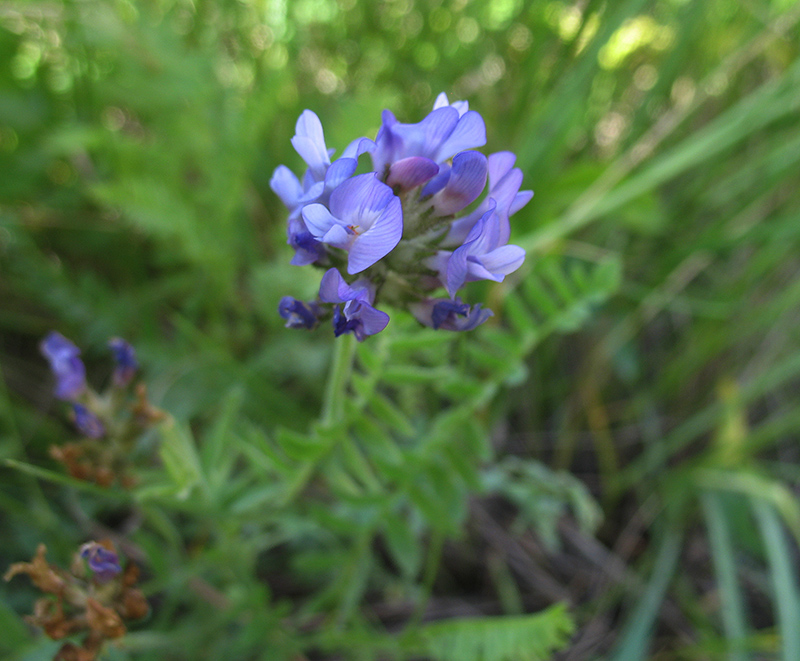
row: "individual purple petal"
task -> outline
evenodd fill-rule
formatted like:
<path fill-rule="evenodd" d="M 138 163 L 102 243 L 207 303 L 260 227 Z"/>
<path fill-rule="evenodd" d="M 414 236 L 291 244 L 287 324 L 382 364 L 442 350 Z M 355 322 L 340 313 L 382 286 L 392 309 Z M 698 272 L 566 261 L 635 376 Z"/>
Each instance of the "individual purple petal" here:
<path fill-rule="evenodd" d="M 470 232 L 465 240 L 464 245 L 469 245 L 469 255 L 483 254 L 489 252 L 502 243 L 501 239 L 503 231 L 502 225 L 499 218 L 495 212 L 496 206 L 493 199 L 489 199 L 489 208 Z"/>
<path fill-rule="evenodd" d="M 420 323 L 438 330 L 465 331 L 471 330 L 482 324 L 493 315 L 491 310 L 482 308 L 480 304 L 472 307 L 457 299 L 428 299 L 420 303 L 411 306 L 411 311 Z"/>
<path fill-rule="evenodd" d="M 112 338 L 109 342 L 109 346 L 113 353 L 116 366 L 112 378 L 113 384 L 117 387 L 124 387 L 129 384 L 139 366 L 134 348 L 127 342 L 120 338 Z"/>
<path fill-rule="evenodd" d="M 450 135 L 439 145 L 432 158 L 438 162 L 446 159 L 463 150 L 484 146 L 486 142 L 486 131 L 484 121 L 480 114 L 474 111 L 468 111 L 461 116 Z"/>
<path fill-rule="evenodd" d="M 361 234 L 376 218 L 394 196 L 392 189 L 380 182 L 374 173 L 367 173 L 353 177 L 345 182 L 332 193 L 330 203 L 330 209 L 334 216 L 349 222 L 353 220 L 358 222 L 356 234 Z"/>
<path fill-rule="evenodd" d="M 354 242 L 353 239 L 356 233 L 353 229 L 338 224 L 334 224 L 330 228 L 320 239 L 321 242 L 346 250 L 352 247 Z"/>
<path fill-rule="evenodd" d="M 302 213 L 303 220 L 309 232 L 318 239 L 321 240 L 330 229 L 332 227 L 337 224 L 337 220 L 333 215 L 328 208 L 321 204 L 308 204 L 303 208 Z"/>
<path fill-rule="evenodd" d="M 56 397 L 63 400 L 73 400 L 80 396 L 86 388 L 85 373 L 85 367 L 79 356 L 81 351 L 72 342 L 56 331 L 51 331 L 40 344 L 40 349 L 45 358 L 49 361 L 51 370 L 56 378 L 56 385 L 54 391 Z"/>
<path fill-rule="evenodd" d="M 488 158 L 488 163 L 489 179 L 493 184 L 503 178 L 513 167 L 517 157 L 512 152 L 504 151 L 492 153 Z"/>
<path fill-rule="evenodd" d="M 276 168 L 270 181 L 270 187 L 278 196 L 287 208 L 291 211 L 297 206 L 303 194 L 303 189 L 295 174 L 284 165 L 281 165 Z"/>
<path fill-rule="evenodd" d="M 514 214 L 526 205 L 534 196 L 534 192 L 529 190 L 518 192 L 509 208 L 509 216 Z"/>
<path fill-rule="evenodd" d="M 402 238 L 403 224 L 402 205 L 399 198 L 393 196 L 370 227 L 355 239 L 349 251 L 348 264 L 348 273 L 353 274 L 361 272 L 378 261 L 394 249 Z"/>
<path fill-rule="evenodd" d="M 467 101 L 458 101 L 450 103 L 446 94 L 447 93 L 441 92 L 437 97 L 434 103 L 433 109 L 435 110 L 441 107 L 450 106 L 454 108 L 459 112 L 459 116 L 461 116 L 469 110 L 469 105 Z"/>
<path fill-rule="evenodd" d="M 79 432 L 88 437 L 96 439 L 105 436 L 105 428 L 101 420 L 92 412 L 80 404 L 74 403 L 73 405 L 74 421 L 75 425 Z"/>
<path fill-rule="evenodd" d="M 526 254 L 524 249 L 515 245 L 504 245 L 480 256 L 480 265 L 487 271 L 495 275 L 507 275 L 515 271 L 521 266 L 524 261 Z"/>
<path fill-rule="evenodd" d="M 339 303 L 355 299 L 359 292 L 350 287 L 336 268 L 330 268 L 323 276 L 320 283 L 319 296 L 323 302 L 332 303 Z"/>
<path fill-rule="evenodd" d="M 451 254 L 446 263 L 446 267 L 444 284 L 450 296 L 454 297 L 456 292 L 465 284 L 468 273 L 468 267 L 467 260 L 469 252 L 463 246 Z"/>
<path fill-rule="evenodd" d="M 318 318 L 321 311 L 319 306 L 315 303 L 306 303 L 288 296 L 282 298 L 279 304 L 279 313 L 281 317 L 287 320 L 285 327 L 290 328 L 304 328 L 311 329 L 315 328 L 318 323 Z"/>
<path fill-rule="evenodd" d="M 373 151 L 376 147 L 376 143 L 368 138 L 358 138 L 349 144 L 342 153 L 341 158 L 345 158 L 358 159 L 362 154 Z"/>
<path fill-rule="evenodd" d="M 374 170 L 380 178 L 385 178 L 392 162 L 399 160 L 404 157 L 397 154 L 401 146 L 401 140 L 392 130 L 399 123 L 391 111 L 385 109 L 382 114 L 382 124 L 377 134 L 375 142 L 376 147 L 371 153 Z"/>
<path fill-rule="evenodd" d="M 446 92 L 441 92 L 434 101 L 433 110 L 435 110 L 441 107 L 445 107 L 450 105 Z"/>
<path fill-rule="evenodd" d="M 359 162 L 354 158 L 345 158 L 343 157 L 334 162 L 327 170 L 324 181 L 324 190 L 332 191 L 353 174 L 357 168 Z"/>
<path fill-rule="evenodd" d="M 117 554 L 113 551 L 96 542 L 90 542 L 83 545 L 80 550 L 80 556 L 87 561 L 89 569 L 93 572 L 95 580 L 100 583 L 105 583 L 112 579 L 122 571 Z"/>
<path fill-rule="evenodd" d="M 429 181 L 427 183 L 420 192 L 420 198 L 424 198 L 435 194 L 442 190 L 447 184 L 451 175 L 451 167 L 449 163 L 445 162 L 439 166 L 439 173 Z"/>
<path fill-rule="evenodd" d="M 403 190 L 409 190 L 431 180 L 440 170 L 439 165 L 427 158 L 414 156 L 406 158 L 396 162 L 390 167 L 389 174 L 386 180 L 386 184 L 394 189 L 399 188 Z"/>
<path fill-rule="evenodd" d="M 454 157 L 449 179 L 445 187 L 433 197 L 434 216 L 445 216 L 457 213 L 476 199 L 484 189 L 487 177 L 487 160 L 484 155 L 474 151 L 465 151 L 458 154 Z"/>
<path fill-rule="evenodd" d="M 314 112 L 309 110 L 303 110 L 296 124 L 296 134 L 291 141 L 295 149 L 307 164 L 316 181 L 323 180 L 327 168 L 330 164 L 330 158 L 325 143 L 323 130 L 320 120 Z"/>
<path fill-rule="evenodd" d="M 430 157 L 437 149 L 450 135 L 457 125 L 459 120 L 458 113 L 455 109 L 448 107 L 442 107 L 433 111 L 420 122 L 416 124 L 404 124 L 398 123 L 393 125 L 391 131 L 399 140 L 400 153 L 395 155 L 395 160 L 410 156 L 421 156 Z M 446 159 L 433 159 L 438 162 Z"/>

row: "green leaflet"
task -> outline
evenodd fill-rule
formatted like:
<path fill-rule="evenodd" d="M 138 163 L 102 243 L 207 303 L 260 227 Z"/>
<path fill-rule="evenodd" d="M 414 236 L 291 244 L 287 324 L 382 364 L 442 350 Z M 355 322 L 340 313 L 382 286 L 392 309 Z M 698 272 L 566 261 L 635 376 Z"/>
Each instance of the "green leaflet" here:
<path fill-rule="evenodd" d="M 470 618 L 425 624 L 419 631 L 421 651 L 438 661 L 546 661 L 555 652 L 565 647 L 574 629 L 573 622 L 564 605 L 559 604 L 533 615 L 502 617 Z"/>

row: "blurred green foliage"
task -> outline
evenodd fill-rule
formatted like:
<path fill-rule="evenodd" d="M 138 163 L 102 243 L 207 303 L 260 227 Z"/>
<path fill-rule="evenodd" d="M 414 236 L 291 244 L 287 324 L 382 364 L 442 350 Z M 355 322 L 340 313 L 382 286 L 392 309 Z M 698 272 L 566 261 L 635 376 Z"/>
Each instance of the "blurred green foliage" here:
<path fill-rule="evenodd" d="M 493 622 L 418 624 L 432 595 L 457 595 L 459 587 L 436 575 L 449 539 L 476 558 L 470 504 L 478 495 L 501 494 L 519 507 L 518 524 L 557 548 L 559 517 L 569 508 L 590 529 L 597 513 L 579 477 L 603 505 L 605 521 L 598 538 L 637 580 L 618 582 L 601 596 L 574 600 L 575 650 L 592 623 L 623 609 L 596 653 L 634 660 L 660 652 L 691 657 L 797 656 L 800 601 L 794 560 L 800 538 L 798 415 L 800 270 L 800 5 L 790 0 L 651 0 L 548 2 L 444 0 L 4 0 L 0 5 L 0 147 L 0 459 L 0 567 L 29 556 L 42 540 L 61 564 L 90 535 L 130 530 L 130 552 L 141 554 L 154 613 L 109 658 L 298 658 L 309 650 L 356 659 L 471 654 L 476 658 L 541 658 L 566 643 L 571 624 L 561 609 L 505 621 L 507 637 L 487 643 Z M 358 347 L 352 386 L 335 419 L 312 424 L 323 404 L 332 338 L 284 329 L 276 311 L 281 296 L 312 297 L 319 279 L 288 264 L 284 210 L 267 185 L 275 165 L 300 166 L 289 142 L 298 113 L 309 107 L 321 117 L 329 144 L 340 149 L 357 135 L 374 136 L 384 107 L 404 121 L 418 121 L 440 91 L 469 102 L 487 120 L 488 151 L 513 150 L 536 198 L 513 219 L 513 239 L 530 251 L 525 269 L 497 287 L 474 286 L 498 316 L 470 338 L 440 335 L 394 315 L 390 331 Z M 119 334 L 138 346 L 153 400 L 177 419 L 163 434 L 160 459 L 131 494 L 99 493 L 60 476 L 46 449 L 72 435 L 35 347 L 51 327 L 83 346 L 91 378 L 104 374 L 104 341 Z M 28 634 L 15 615 L 29 610 L 33 593 L 19 580 L 0 587 L 0 654 L 46 659 L 54 648 Z M 525 583 L 514 584 L 507 599 L 499 582 L 487 590 L 511 614 Z M 681 615 L 682 630 L 656 625 L 666 598 Z M 400 625 L 378 607 L 408 603 Z M 753 617 L 753 604 L 766 602 L 773 617 Z M 691 551 L 700 547 L 706 565 L 693 567 Z M 631 512 L 638 548 L 628 550 Z"/>

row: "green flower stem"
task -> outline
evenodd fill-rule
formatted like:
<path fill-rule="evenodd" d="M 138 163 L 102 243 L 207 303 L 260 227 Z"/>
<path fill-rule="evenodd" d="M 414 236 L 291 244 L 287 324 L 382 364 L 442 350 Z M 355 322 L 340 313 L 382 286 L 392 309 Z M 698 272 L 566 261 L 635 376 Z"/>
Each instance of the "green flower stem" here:
<path fill-rule="evenodd" d="M 339 337 L 335 340 L 333 353 L 331 370 L 328 376 L 322 410 L 321 421 L 323 425 L 328 426 L 342 419 L 344 408 L 344 402 L 347 395 L 347 388 L 350 378 L 355 354 L 356 340 L 353 334 L 348 333 Z"/>

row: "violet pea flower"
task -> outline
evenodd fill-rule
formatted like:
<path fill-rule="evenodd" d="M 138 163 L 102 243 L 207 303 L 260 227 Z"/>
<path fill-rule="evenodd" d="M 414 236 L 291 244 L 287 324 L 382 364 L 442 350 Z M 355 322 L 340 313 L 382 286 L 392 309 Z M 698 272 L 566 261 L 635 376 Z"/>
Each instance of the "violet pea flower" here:
<path fill-rule="evenodd" d="M 290 328 L 303 328 L 312 329 L 317 326 L 320 309 L 316 303 L 308 303 L 286 296 L 281 299 L 279 306 L 279 312 L 280 316 L 287 320 L 285 327 Z"/>
<path fill-rule="evenodd" d="M 399 242 L 402 236 L 403 222 L 402 206 L 400 200 L 388 186 L 379 181 L 374 173 L 366 173 L 348 179 L 334 190 L 330 198 L 330 209 L 321 204 L 312 204 L 303 208 L 302 213 L 306 225 L 311 233 L 317 240 L 348 252 L 348 273 L 353 274 L 361 272 L 388 254 Z"/>
<path fill-rule="evenodd" d="M 449 299 L 427 299 L 411 306 L 411 312 L 419 322 L 436 330 L 469 331 L 480 325 L 493 315 L 491 310 L 482 308 L 481 303 L 471 307 L 467 304 L 462 302 L 458 297 L 453 300 Z"/>
<path fill-rule="evenodd" d="M 80 556 L 85 559 L 97 582 L 102 583 L 108 582 L 122 571 L 117 554 L 113 551 L 96 542 L 89 542 L 80 547 Z"/>
<path fill-rule="evenodd" d="M 525 251 L 521 247 L 513 245 L 505 245 L 507 234 L 499 216 L 495 211 L 495 205 L 492 199 L 489 209 L 478 221 L 467 236 L 464 244 L 451 253 L 440 251 L 433 259 L 430 265 L 440 273 L 440 277 L 452 299 L 460 287 L 466 282 L 485 279 L 501 282 L 505 276 L 517 270 L 522 264 L 525 258 Z"/>
<path fill-rule="evenodd" d="M 517 156 L 510 152 L 498 152 L 488 156 L 488 171 L 489 189 L 486 197 L 476 209 L 466 216 L 454 221 L 448 234 L 441 245 L 446 246 L 460 246 L 477 221 L 486 213 L 490 206 L 491 200 L 495 202 L 495 211 L 499 216 L 506 242 L 510 233 L 508 218 L 527 204 L 533 198 L 533 190 L 519 191 L 523 177 L 522 170 L 513 167 Z"/>
<path fill-rule="evenodd" d="M 344 303 L 342 310 L 338 304 L 334 310 L 334 333 L 336 337 L 351 331 L 356 337 L 358 341 L 363 341 L 368 335 L 373 335 L 383 330 L 389 322 L 389 315 L 371 306 L 374 299 L 374 292 L 372 286 L 367 281 L 357 281 L 351 286 L 346 283 L 337 269 L 333 268 L 325 272 L 320 285 L 319 296 L 322 301 L 329 303 Z"/>
<path fill-rule="evenodd" d="M 77 346 L 61 334 L 55 331 L 51 331 L 40 344 L 40 351 L 48 361 L 56 380 L 54 395 L 59 399 L 71 401 L 76 399 L 86 390 L 85 367 L 79 356 L 81 352 Z"/>
<path fill-rule="evenodd" d="M 109 342 L 109 346 L 112 350 L 116 364 L 112 379 L 114 386 L 122 388 L 129 384 L 139 366 L 134 348 L 126 341 L 120 338 L 112 338 Z"/>

